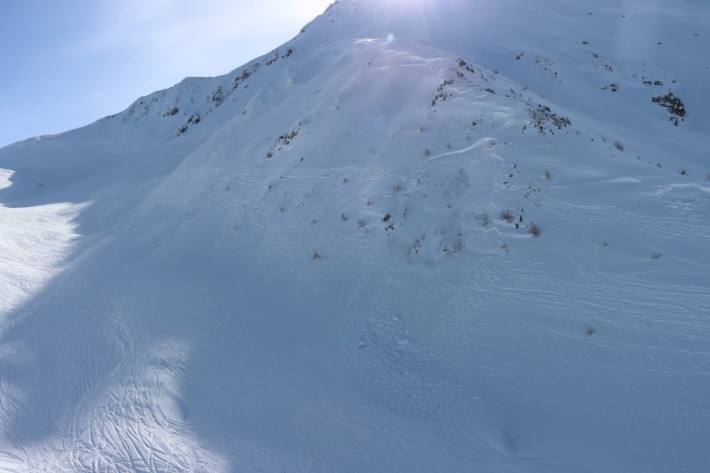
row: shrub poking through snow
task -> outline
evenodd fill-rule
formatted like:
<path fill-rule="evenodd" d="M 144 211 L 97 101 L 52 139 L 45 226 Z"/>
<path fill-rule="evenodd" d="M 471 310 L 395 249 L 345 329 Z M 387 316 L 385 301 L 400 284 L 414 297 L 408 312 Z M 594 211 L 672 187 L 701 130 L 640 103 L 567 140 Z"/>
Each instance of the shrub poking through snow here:
<path fill-rule="evenodd" d="M 643 80 L 643 85 L 647 86 L 648 87 L 652 87 L 654 86 L 659 87 L 663 86 L 663 82 L 659 80 Z"/>
<path fill-rule="evenodd" d="M 512 224 L 515 218 L 511 211 L 507 209 L 504 209 L 501 213 L 500 217 L 502 221 L 506 222 L 507 223 Z"/>
<path fill-rule="evenodd" d="M 471 74 L 475 74 L 475 70 L 472 66 L 468 65 L 466 61 L 460 58 L 457 61 L 457 65 L 462 69 L 471 73 Z"/>
<path fill-rule="evenodd" d="M 217 107 L 221 106 L 224 103 L 225 99 L 225 95 L 222 87 L 220 86 L 211 96 L 211 102 Z"/>
<path fill-rule="evenodd" d="M 177 132 L 177 136 L 180 136 L 186 133 L 189 129 L 191 125 L 196 125 L 200 123 L 202 119 L 201 120 L 201 116 L 197 113 L 194 113 L 194 114 L 190 116 L 186 124 L 180 127 Z"/>
<path fill-rule="evenodd" d="M 528 227 L 528 231 L 530 235 L 536 238 L 540 237 L 542 232 L 539 226 L 534 223 L 530 223 Z"/>
<path fill-rule="evenodd" d="M 670 120 L 675 126 L 679 126 L 679 123 L 683 121 L 687 113 L 683 101 L 671 91 L 669 93 L 663 96 L 657 96 L 652 98 L 653 103 L 655 103 L 667 109 L 671 116 Z"/>
<path fill-rule="evenodd" d="M 247 80 L 251 77 L 252 73 L 246 70 L 244 70 L 239 76 L 235 77 L 233 84 L 233 89 L 237 89 L 241 83 Z"/>
<path fill-rule="evenodd" d="M 569 118 L 555 114 L 548 105 L 539 105 L 535 108 L 531 109 L 530 113 L 533 124 L 540 134 L 545 134 L 548 132 L 554 135 L 554 128 L 561 130 L 567 127 L 571 126 L 571 120 Z"/>
<path fill-rule="evenodd" d="M 453 85 L 454 81 L 450 79 L 445 79 L 447 80 L 443 80 L 437 89 L 436 94 L 432 101 L 432 107 L 434 107 L 441 101 L 445 101 L 453 95 L 445 91 L 447 87 Z"/>
<path fill-rule="evenodd" d="M 276 139 L 274 144 L 271 148 L 267 153 L 266 158 L 271 159 L 275 154 L 275 152 L 280 151 L 284 148 L 289 146 L 295 139 L 299 133 L 299 129 L 295 129 L 285 134 L 281 135 Z M 303 158 L 300 160 L 303 161 Z"/>
<path fill-rule="evenodd" d="M 284 146 L 288 146 L 295 138 L 298 134 L 298 130 L 293 130 L 283 135 L 279 136 L 278 141 Z"/>
<path fill-rule="evenodd" d="M 278 61 L 279 57 L 278 52 L 275 52 L 273 56 L 265 61 L 267 66 L 271 66 L 273 64 Z"/>

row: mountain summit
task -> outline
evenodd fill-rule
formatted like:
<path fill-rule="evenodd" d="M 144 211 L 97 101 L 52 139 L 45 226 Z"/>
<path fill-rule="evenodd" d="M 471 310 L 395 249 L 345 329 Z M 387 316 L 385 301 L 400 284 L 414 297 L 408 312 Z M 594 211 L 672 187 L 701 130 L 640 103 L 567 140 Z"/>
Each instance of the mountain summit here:
<path fill-rule="evenodd" d="M 127 110 L 75 131 L 21 142 L 0 150 L 0 471 L 190 472 L 651 472 L 704 473 L 710 468 L 710 163 L 709 67 L 710 5 L 697 1 L 428 0 L 342 1 L 334 4 L 290 42 L 220 78 L 192 78 L 136 101 Z"/>

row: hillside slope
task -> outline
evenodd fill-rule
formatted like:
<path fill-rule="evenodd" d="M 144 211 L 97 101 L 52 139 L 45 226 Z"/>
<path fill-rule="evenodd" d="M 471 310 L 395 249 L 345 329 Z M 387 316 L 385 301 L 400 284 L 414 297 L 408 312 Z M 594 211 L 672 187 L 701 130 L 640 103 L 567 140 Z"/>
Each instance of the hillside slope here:
<path fill-rule="evenodd" d="M 580 1 L 346 0 L 334 4 L 292 41 L 221 78 L 193 78 L 139 100 L 127 110 L 77 131 L 20 142 L 0 150 L 0 471 L 191 472 L 639 472 L 702 473 L 710 468 L 710 237 L 710 58 L 710 7 L 703 2 Z"/>

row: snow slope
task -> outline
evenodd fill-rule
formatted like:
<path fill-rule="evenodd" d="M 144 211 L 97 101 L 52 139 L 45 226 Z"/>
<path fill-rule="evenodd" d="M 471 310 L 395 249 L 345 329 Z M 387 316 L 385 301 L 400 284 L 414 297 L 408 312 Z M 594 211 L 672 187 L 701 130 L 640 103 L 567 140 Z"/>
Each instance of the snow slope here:
<path fill-rule="evenodd" d="M 659 472 L 702 473 L 710 468 L 710 94 L 710 5 L 700 1 L 426 0 L 344 0 L 332 6 L 289 43 L 223 77 L 191 79 L 141 99 L 124 112 L 77 131 L 17 143 L 0 151 L 0 471 L 175 472 Z M 660 106 L 671 91 L 684 105 Z"/>

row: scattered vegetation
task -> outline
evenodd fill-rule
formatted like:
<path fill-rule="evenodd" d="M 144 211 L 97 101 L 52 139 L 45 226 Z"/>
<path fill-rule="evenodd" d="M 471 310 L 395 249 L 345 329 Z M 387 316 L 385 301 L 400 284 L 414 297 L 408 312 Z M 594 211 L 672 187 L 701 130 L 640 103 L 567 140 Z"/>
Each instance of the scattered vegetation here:
<path fill-rule="evenodd" d="M 408 251 L 408 255 L 419 254 L 423 246 L 423 242 L 422 241 L 424 237 L 421 237 L 416 239 L 415 240 L 410 246 Z"/>
<path fill-rule="evenodd" d="M 457 62 L 458 66 L 463 69 L 473 74 L 475 74 L 475 70 L 472 66 L 468 65 L 466 61 L 460 58 L 459 58 Z"/>
<path fill-rule="evenodd" d="M 284 135 L 279 136 L 277 140 L 279 142 L 284 146 L 287 146 L 295 139 L 299 132 L 298 130 L 293 130 L 288 133 Z"/>
<path fill-rule="evenodd" d="M 242 72 L 239 76 L 235 77 L 233 84 L 233 89 L 237 89 L 242 83 L 249 79 L 252 75 L 252 73 L 245 69 Z M 258 64 L 253 66 L 254 72 L 258 68 Z"/>
<path fill-rule="evenodd" d="M 439 250 L 446 255 L 451 256 L 460 252 L 465 248 L 465 244 L 462 231 L 459 228 L 454 235 L 444 229 L 437 232 L 442 236 L 439 244 Z"/>
<path fill-rule="evenodd" d="M 548 131 L 552 134 L 554 134 L 554 128 L 561 130 L 572 125 L 569 118 L 555 114 L 548 105 L 538 105 L 537 107 L 532 109 L 530 113 L 534 126 L 540 134 L 544 135 Z"/>
<path fill-rule="evenodd" d="M 554 79 L 559 80 L 559 74 L 553 69 L 554 63 L 550 58 L 543 56 L 539 55 L 535 57 L 535 62 L 537 66 L 551 75 Z"/>
<path fill-rule="evenodd" d="M 177 131 L 177 136 L 180 136 L 186 133 L 189 129 L 191 125 L 196 125 L 200 123 L 202 119 L 201 120 L 201 116 L 197 113 L 194 113 L 194 114 L 190 116 L 186 124 L 180 127 Z"/>
<path fill-rule="evenodd" d="M 445 101 L 453 95 L 447 92 L 446 93 L 446 88 L 455 82 L 451 79 L 443 80 L 436 90 L 436 94 L 432 100 L 432 107 L 434 107 L 441 101 Z"/>
<path fill-rule="evenodd" d="M 212 94 L 211 98 L 211 102 L 217 107 L 221 106 L 224 103 L 225 99 L 225 95 L 222 87 L 221 86 Z"/>
<path fill-rule="evenodd" d="M 542 232 L 540 227 L 534 223 L 532 223 L 528 225 L 528 233 L 534 237 L 537 238 L 541 236 Z"/>
<path fill-rule="evenodd" d="M 595 53 L 592 53 L 593 61 L 596 67 L 606 70 L 608 72 L 614 72 L 614 67 L 610 64 L 606 62 L 601 58 L 599 54 Z"/>
<path fill-rule="evenodd" d="M 507 223 L 511 224 L 514 222 L 515 218 L 513 214 L 510 210 L 506 209 L 505 209 L 501 212 L 500 219 L 503 221 Z"/>
<path fill-rule="evenodd" d="M 668 94 L 661 96 L 657 96 L 652 98 L 653 103 L 655 103 L 667 109 L 671 116 L 670 120 L 675 126 L 679 126 L 680 122 L 684 121 L 687 112 L 684 104 L 680 97 L 676 96 L 671 90 Z"/>
<path fill-rule="evenodd" d="M 276 140 L 274 145 L 267 153 L 265 158 L 269 159 L 273 158 L 275 151 L 279 151 L 288 146 L 295 140 L 299 133 L 299 129 L 295 129 L 283 135 L 280 135 Z M 303 158 L 300 159 L 303 161 Z"/>
<path fill-rule="evenodd" d="M 272 57 L 266 60 L 265 64 L 268 66 L 272 65 L 273 64 L 279 60 L 279 56 L 277 52 L 272 56 Z"/>

